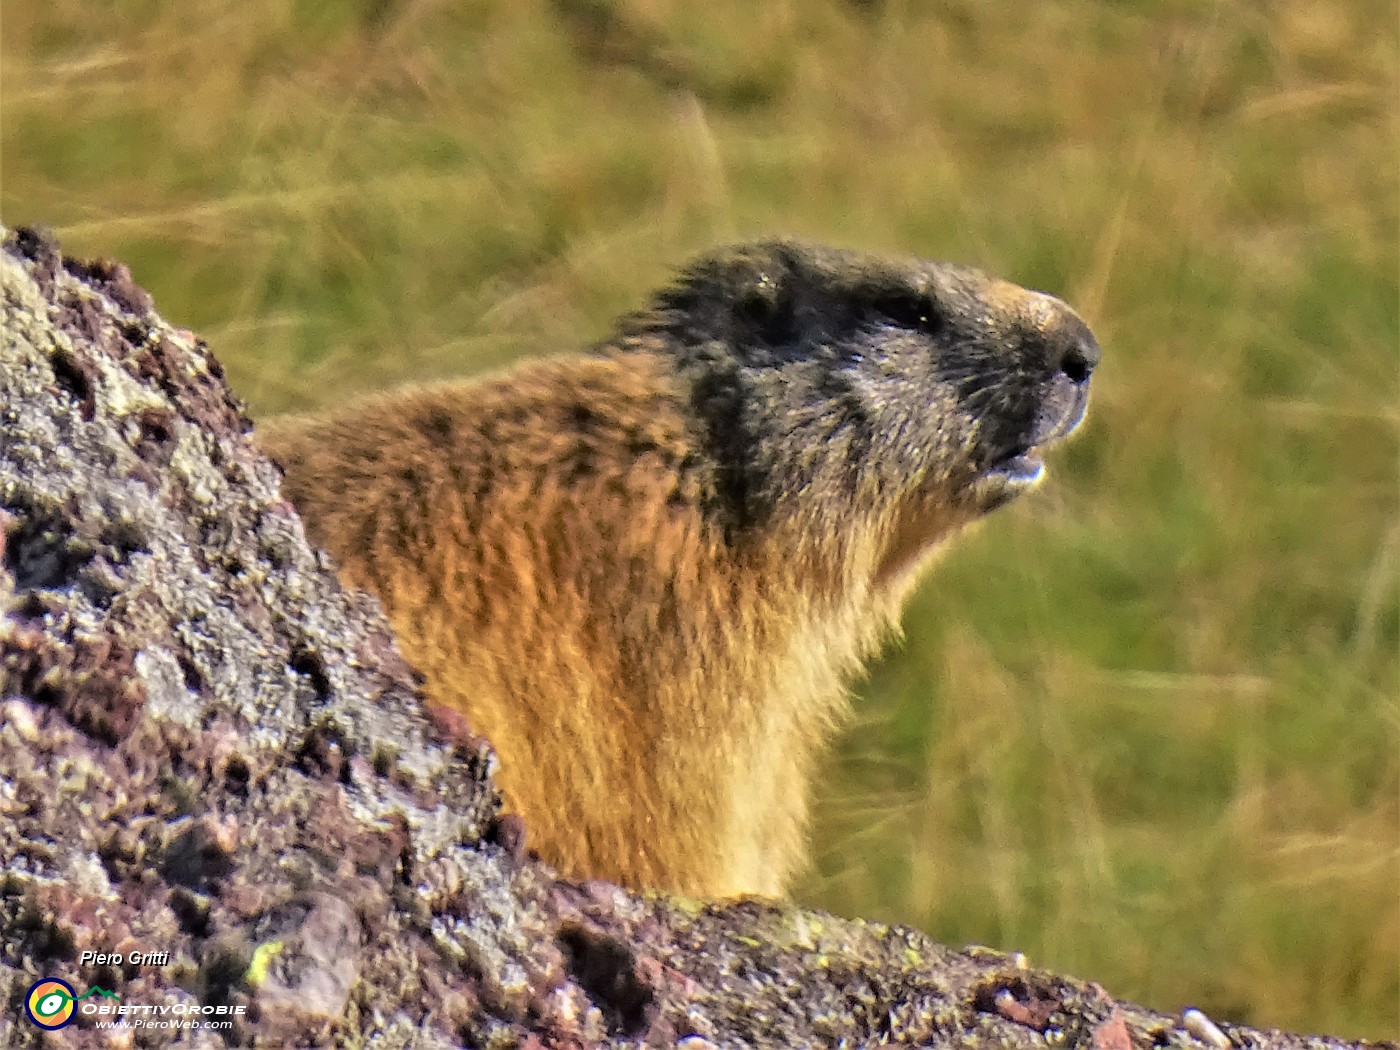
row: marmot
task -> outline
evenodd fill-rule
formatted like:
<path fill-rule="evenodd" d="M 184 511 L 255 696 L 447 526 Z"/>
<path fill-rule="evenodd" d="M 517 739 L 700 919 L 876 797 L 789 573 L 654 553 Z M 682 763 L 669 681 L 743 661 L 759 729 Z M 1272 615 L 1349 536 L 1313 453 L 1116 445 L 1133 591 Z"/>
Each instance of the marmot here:
<path fill-rule="evenodd" d="M 1099 349 L 1088 328 L 1065 303 L 958 265 L 903 261 L 787 241 L 736 246 L 700 258 L 589 354 L 528 362 L 494 378 L 416 387 L 363 402 L 323 420 L 280 420 L 260 433 L 313 540 L 332 552 L 347 583 L 378 594 L 432 702 L 456 706 L 498 749 L 503 797 L 524 818 L 533 848 L 566 875 L 701 896 L 781 892 L 803 859 L 808 790 L 817 754 L 846 714 L 846 684 L 894 627 L 904 599 L 935 552 L 960 528 L 1036 484 L 1044 471 L 1039 450 L 1080 423 Z"/>

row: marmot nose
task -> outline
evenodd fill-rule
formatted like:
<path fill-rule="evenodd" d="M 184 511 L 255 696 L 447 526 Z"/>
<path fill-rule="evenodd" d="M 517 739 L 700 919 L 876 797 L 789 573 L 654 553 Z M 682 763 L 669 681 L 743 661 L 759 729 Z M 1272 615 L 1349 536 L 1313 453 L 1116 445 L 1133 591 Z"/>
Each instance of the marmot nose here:
<path fill-rule="evenodd" d="M 1088 326 L 1067 303 L 1045 293 L 1029 293 L 1028 316 L 1044 365 L 1055 370 L 1054 377 L 1064 376 L 1080 388 L 1087 382 L 1101 358 L 1100 347 Z"/>
<path fill-rule="evenodd" d="M 1082 333 L 1070 339 L 1068 347 L 1064 350 L 1059 362 L 1059 371 L 1077 385 L 1086 383 L 1101 357 L 1101 350 L 1095 338 L 1081 323 Z"/>

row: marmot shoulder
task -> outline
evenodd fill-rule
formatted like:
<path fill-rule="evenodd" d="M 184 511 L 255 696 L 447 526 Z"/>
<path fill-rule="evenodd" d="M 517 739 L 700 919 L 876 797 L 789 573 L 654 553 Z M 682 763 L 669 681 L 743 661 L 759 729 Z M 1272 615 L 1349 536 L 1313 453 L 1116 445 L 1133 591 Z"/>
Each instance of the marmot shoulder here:
<path fill-rule="evenodd" d="M 958 530 L 1041 480 L 1040 450 L 1079 424 L 1099 350 L 1087 326 L 1063 303 L 958 265 L 881 258 L 790 241 L 725 248 L 698 260 L 591 352 L 524 364 L 496 377 L 412 388 L 367 400 L 323 419 L 278 421 L 259 431 L 313 540 L 332 552 L 347 583 L 378 594 L 432 701 L 459 707 L 500 752 L 503 797 L 525 820 L 532 846 L 565 874 L 690 894 L 781 893 L 803 859 L 808 791 L 816 757 L 846 712 L 846 685 L 896 623 L 903 600 L 931 558 Z"/>

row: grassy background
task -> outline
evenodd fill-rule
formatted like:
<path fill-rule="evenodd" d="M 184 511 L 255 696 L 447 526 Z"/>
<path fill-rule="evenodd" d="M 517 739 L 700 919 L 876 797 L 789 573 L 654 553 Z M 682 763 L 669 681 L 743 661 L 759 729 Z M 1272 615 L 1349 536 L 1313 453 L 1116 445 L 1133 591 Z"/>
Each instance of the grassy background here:
<path fill-rule="evenodd" d="M 1222 1018 L 1372 1037 L 1400 1035 L 1400 764 L 1397 760 L 1400 539 L 1397 238 L 1397 10 L 1373 0 L 1006 5 L 983 0 L 828 2 L 286 0 L 6 0 L 3 25 L 3 219 L 53 225 L 70 251 L 126 259 L 167 316 L 207 336 L 256 413 L 308 408 L 407 378 L 463 374 L 592 340 L 686 254 L 717 241 L 773 232 L 970 262 L 1071 299 L 1107 348 L 1087 431 L 1055 460 L 1047 490 L 996 517 L 949 558 L 910 610 L 906 643 L 862 684 L 858 720 L 821 786 L 815 864 L 800 896 L 836 911 L 915 923 L 944 940 L 1011 947 L 1168 1010 L 1190 1002 Z"/>

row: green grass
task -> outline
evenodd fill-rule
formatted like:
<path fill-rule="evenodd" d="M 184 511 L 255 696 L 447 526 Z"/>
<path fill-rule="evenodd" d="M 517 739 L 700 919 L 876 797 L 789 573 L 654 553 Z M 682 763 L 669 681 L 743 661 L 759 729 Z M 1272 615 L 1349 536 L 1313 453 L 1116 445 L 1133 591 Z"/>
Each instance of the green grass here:
<path fill-rule="evenodd" d="M 817 906 L 916 924 L 944 940 L 1012 947 L 1167 1010 L 1191 1003 L 1223 1018 L 1351 1035 L 1400 1037 L 1400 595 L 1396 9 L 1378 0 L 1007 5 L 972 0 L 693 5 L 667 0 L 430 4 L 420 0 L 146 3 L 12 0 L 3 21 L 3 219 L 53 225 L 71 251 L 126 259 L 168 316 L 205 334 L 256 413 L 306 408 L 405 379 L 468 373 L 592 340 L 686 254 L 716 241 L 773 232 L 970 262 L 1073 300 L 1107 348 L 1087 432 L 1055 461 L 1047 490 L 994 518 L 946 561 L 909 610 L 906 642 L 862 684 L 859 717 L 821 783 L 815 866 L 800 895 Z"/>

